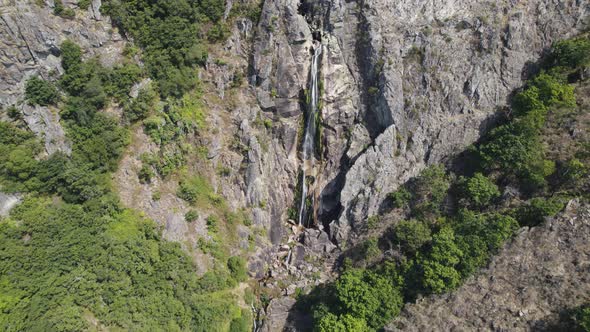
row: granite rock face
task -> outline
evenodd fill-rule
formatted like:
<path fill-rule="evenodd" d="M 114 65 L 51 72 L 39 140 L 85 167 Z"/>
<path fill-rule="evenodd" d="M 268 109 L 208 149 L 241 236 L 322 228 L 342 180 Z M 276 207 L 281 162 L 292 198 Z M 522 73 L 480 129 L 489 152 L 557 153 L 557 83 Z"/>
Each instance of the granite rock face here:
<path fill-rule="evenodd" d="M 590 244 L 587 240 L 590 235 L 590 206 L 571 201 L 564 212 L 555 218 L 547 220 L 543 225 L 530 229 L 524 229 L 494 257 L 488 268 L 472 278 L 456 291 L 451 294 L 420 300 L 416 303 L 406 305 L 402 313 L 386 330 L 391 331 L 548 331 L 559 330 L 559 312 L 565 309 L 571 309 L 590 301 Z"/>
<path fill-rule="evenodd" d="M 356 52 L 344 49 L 343 54 L 349 54 L 348 66 L 359 84 L 364 106 L 360 118 L 374 138 L 373 144 L 362 155 L 352 162 L 344 178 L 339 201 L 341 207 L 340 216 L 332 223 L 331 235 L 342 244 L 365 218 L 377 214 L 387 194 L 428 165 L 442 161 L 477 140 L 491 122 L 496 109 L 506 104 L 511 91 L 519 87 L 543 52 L 555 41 L 573 34 L 583 27 L 583 20 L 590 12 L 587 2 L 529 0 L 520 2 L 498 1 L 485 2 L 466 0 L 436 2 L 426 1 L 402 1 L 366 0 L 356 6 L 339 1 L 328 1 L 328 11 L 342 13 L 355 12 L 358 19 L 358 31 L 362 31 L 356 41 L 331 15 L 329 27 L 342 48 L 356 45 Z"/>

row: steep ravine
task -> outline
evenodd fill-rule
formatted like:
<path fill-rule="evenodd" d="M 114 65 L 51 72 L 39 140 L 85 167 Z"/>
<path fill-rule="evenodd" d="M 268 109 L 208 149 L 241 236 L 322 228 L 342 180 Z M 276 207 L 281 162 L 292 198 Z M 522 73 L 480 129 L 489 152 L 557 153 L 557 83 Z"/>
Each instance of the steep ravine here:
<path fill-rule="evenodd" d="M 253 225 L 267 232 L 256 237 L 246 227 L 239 229 L 241 245 L 248 247 L 248 238 L 257 238 L 248 265 L 251 276 L 273 292 L 262 331 L 280 331 L 285 325 L 298 288 L 307 289 L 331 279 L 339 250 L 352 246 L 368 217 L 379 214 L 387 195 L 428 165 L 444 161 L 478 139 L 492 121 L 498 107 L 504 106 L 511 91 L 521 85 L 536 60 L 552 42 L 580 32 L 590 11 L 586 1 L 545 0 L 503 1 L 450 0 L 442 2 L 407 0 L 398 1 L 382 0 L 264 0 L 259 23 L 244 19 L 237 20 L 226 43 L 213 51 L 200 77 L 211 90 L 204 96 L 210 128 L 224 128 L 217 134 L 204 135 L 199 143 L 207 147 L 211 167 L 232 169 L 230 177 L 212 176 L 216 191 L 225 196 L 233 209 L 248 208 Z M 126 41 L 98 10 L 102 1 L 94 0 L 90 10 L 69 21 L 49 14 L 50 10 L 20 0 L 1 4 L 0 103 L 4 108 L 21 100 L 26 79 L 36 74 L 48 79 L 54 67 L 61 73 L 58 46 L 66 37 L 81 45 L 87 58 L 97 54 L 106 66 L 118 62 Z M 129 150 L 115 175 L 122 201 L 162 224 L 166 238 L 194 247 L 204 230 L 204 219 L 196 226 L 188 226 L 182 217 L 189 207 L 174 195 L 174 188 L 157 204 L 152 199 L 153 189 L 137 180 L 140 153 L 153 149 L 140 128 L 136 130 Z M 322 44 L 318 82 L 321 136 L 316 138 L 321 150 L 314 168 L 313 192 L 318 196 L 310 215 L 317 215 L 317 227 L 301 228 L 289 221 L 289 209 L 299 210 L 297 185 L 305 158 L 301 158 L 305 94 L 309 87 L 316 39 Z M 45 140 L 45 153 L 71 152 L 56 108 L 32 107 L 18 103 L 30 129 Z M 247 73 L 247 83 L 228 91 L 237 70 Z M 396 326 L 414 318 L 405 313 Z M 198 252 L 193 258 L 200 262 L 208 260 Z M 228 61 L 230 66 L 214 60 L 216 56 Z M 283 264 L 290 252 L 289 264 Z"/>

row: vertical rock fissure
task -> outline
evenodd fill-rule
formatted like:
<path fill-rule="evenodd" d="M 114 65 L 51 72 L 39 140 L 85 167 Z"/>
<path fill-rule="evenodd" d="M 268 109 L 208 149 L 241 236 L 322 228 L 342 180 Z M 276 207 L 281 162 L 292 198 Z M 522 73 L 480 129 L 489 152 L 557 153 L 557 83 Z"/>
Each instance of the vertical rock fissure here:
<path fill-rule="evenodd" d="M 304 135 L 302 146 L 301 199 L 298 214 L 298 225 L 306 227 L 310 225 L 309 218 L 313 219 L 313 209 L 315 196 L 313 193 L 313 183 L 315 179 L 316 143 L 318 131 L 317 129 L 319 112 L 319 99 L 320 95 L 319 82 L 319 64 L 322 53 L 322 42 L 316 41 L 314 47 L 310 72 L 310 80 L 307 99 L 308 109 L 306 116 Z"/>

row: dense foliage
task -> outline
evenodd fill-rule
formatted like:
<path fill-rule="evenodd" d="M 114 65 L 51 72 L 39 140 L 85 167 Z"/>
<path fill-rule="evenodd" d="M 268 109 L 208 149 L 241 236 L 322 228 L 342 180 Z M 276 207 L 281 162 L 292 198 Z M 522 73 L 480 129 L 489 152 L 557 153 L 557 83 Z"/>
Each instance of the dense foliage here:
<path fill-rule="evenodd" d="M 0 224 L 0 253 L 3 258 L 0 267 L 0 301 L 2 309 L 0 313 L 0 325 L 3 331 L 80 331 L 89 328 L 95 318 L 104 326 L 143 331 L 148 330 L 197 331 L 226 330 L 232 319 L 242 315 L 230 294 L 212 293 L 235 284 L 235 280 L 221 273 L 215 274 L 216 282 L 212 284 L 209 279 L 213 276 L 198 278 L 190 260 L 177 244 L 160 240 L 160 235 L 154 223 L 144 219 L 130 211 L 121 209 L 116 203 L 103 200 L 97 204 L 74 205 L 66 203 L 56 203 L 44 198 L 30 198 L 14 210 L 10 219 Z"/>
<path fill-rule="evenodd" d="M 345 259 L 341 276 L 333 283 L 316 289 L 300 301 L 305 308 L 313 307 L 316 331 L 378 330 L 399 312 L 403 302 L 412 301 L 419 296 L 446 292 L 457 288 L 465 279 L 487 264 L 490 258 L 520 226 L 536 226 L 546 217 L 556 215 L 563 207 L 568 197 L 587 195 L 589 186 L 590 143 L 569 138 L 560 143 L 568 147 L 561 152 L 549 148 L 548 141 L 557 138 L 563 139 L 563 122 L 572 123 L 588 109 L 577 109 L 573 83 L 583 81 L 583 67 L 589 63 L 590 43 L 586 36 L 556 43 L 541 72 L 530 80 L 514 97 L 505 121 L 492 130 L 476 145 L 460 156 L 470 161 L 456 175 L 441 165 L 431 166 L 390 196 L 392 206 L 408 218 L 398 222 L 378 240 L 380 250 L 398 252 L 392 256 L 382 255 L 381 261 L 367 267 L 363 263 Z M 582 308 L 575 313 L 581 327 L 588 319 L 586 309 Z M 367 240 L 359 248 L 351 248 L 351 257 L 356 257 L 354 251 L 367 252 L 367 243 L 376 244 L 376 240 Z M 368 225 L 384 218 L 373 216 L 366 221 Z M 374 257 L 364 257 L 367 261 L 374 262 Z"/>
<path fill-rule="evenodd" d="M 58 91 L 54 85 L 50 82 L 42 79 L 36 76 L 32 76 L 26 83 L 25 88 L 25 97 L 28 103 L 35 105 L 45 106 L 56 103 L 59 97 Z"/>
<path fill-rule="evenodd" d="M 207 0 L 193 1 L 185 0 L 163 1 L 150 1 L 144 0 L 124 1 L 108 0 L 103 5 L 102 10 L 113 18 L 114 23 L 134 37 L 137 44 L 143 48 L 145 54 L 143 58 L 150 76 L 157 80 L 160 92 L 164 96 L 174 96 L 179 97 L 196 86 L 197 80 L 195 65 L 203 65 L 207 58 L 207 50 L 202 40 L 205 35 L 205 30 L 209 30 L 208 36 L 211 41 L 216 41 L 224 38 L 224 31 L 228 30 L 221 21 L 225 7 L 225 0 Z"/>

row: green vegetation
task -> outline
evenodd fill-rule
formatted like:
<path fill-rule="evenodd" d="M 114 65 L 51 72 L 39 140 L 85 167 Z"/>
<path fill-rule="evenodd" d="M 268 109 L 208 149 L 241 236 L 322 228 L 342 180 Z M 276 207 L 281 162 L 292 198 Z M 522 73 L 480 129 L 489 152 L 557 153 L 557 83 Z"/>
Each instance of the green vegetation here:
<path fill-rule="evenodd" d="M 32 76 L 26 83 L 25 88 L 25 98 L 28 103 L 34 105 L 38 105 L 45 106 L 49 105 L 54 104 L 58 101 L 59 95 L 57 89 L 51 82 L 43 80 L 36 76 Z"/>
<path fill-rule="evenodd" d="M 473 207 L 480 208 L 488 206 L 492 201 L 500 196 L 500 192 L 497 185 L 482 174 L 477 172 L 473 177 L 460 179 L 460 193 L 467 202 L 468 205 Z"/>
<path fill-rule="evenodd" d="M 199 214 L 198 213 L 196 210 L 189 210 L 185 215 L 185 220 L 188 222 L 192 222 L 198 219 Z"/>
<path fill-rule="evenodd" d="M 165 2 L 156 2 L 143 0 L 127 1 L 121 1 L 109 0 L 104 3 L 101 9 L 112 18 L 114 23 L 134 37 L 138 45 L 143 48 L 144 54 L 143 58 L 150 76 L 157 81 L 160 94 L 165 97 L 170 96 L 180 97 L 195 87 L 197 80 L 195 65 L 203 65 L 207 58 L 207 52 L 202 40 L 198 38 L 205 33 L 211 41 L 223 40 L 227 35 L 227 27 L 220 21 L 225 8 L 225 2 L 221 0 L 203 0 L 199 1 L 177 0 Z"/>
<path fill-rule="evenodd" d="M 572 317 L 578 330 L 585 332 L 589 332 L 590 330 L 590 305 L 586 304 L 575 309 L 573 313 Z"/>
<path fill-rule="evenodd" d="M 251 322 L 249 310 L 242 310 L 237 306 L 232 288 L 245 278 L 245 262 L 240 258 L 229 256 L 226 248 L 219 245 L 218 233 L 232 240 L 224 224 L 215 216 L 208 217 L 213 240 L 204 245 L 216 259 L 206 274 L 199 278 L 192 259 L 175 243 L 163 241 L 158 226 L 132 210 L 123 208 L 111 187 L 111 177 L 129 141 L 129 130 L 116 119 L 101 110 L 114 101 L 123 104 L 125 119 L 130 122 L 139 120 L 149 115 L 158 95 L 148 88 L 139 92 L 138 98 L 128 102 L 130 89 L 144 74 L 135 64 L 125 63 L 110 69 L 102 67 L 96 58 L 83 61 L 80 47 L 66 40 L 61 47 L 64 74 L 58 81 L 63 97 L 61 102 L 55 86 L 34 77 L 28 82 L 27 100 L 37 104 L 53 104 L 59 107 L 68 139 L 72 142 L 72 154 L 55 153 L 48 157 L 42 157 L 43 146 L 31 132 L 24 130 L 17 117 L 14 123 L 0 122 L 0 190 L 4 192 L 19 192 L 25 195 L 25 200 L 0 222 L 0 324 L 2 331 L 76 331 L 98 329 L 112 330 L 179 331 L 249 331 Z M 201 203 L 225 209 L 224 201 L 203 178 L 189 180 L 183 193 L 197 205 Z M 177 164 L 177 151 L 165 149 L 162 153 L 171 156 L 160 164 L 147 163 L 142 176 L 147 183 L 156 173 L 164 173 Z M 202 119 L 193 104 L 180 100 L 174 110 L 186 125 L 197 126 Z M 197 217 L 192 209 L 185 217 L 189 222 Z M 227 212 L 228 219 L 237 220 L 238 215 Z M 164 134 L 161 140 L 172 139 Z M 154 200 L 161 195 L 154 192 Z"/>
<path fill-rule="evenodd" d="M 463 281 L 489 262 L 490 257 L 522 226 L 535 226 L 562 210 L 568 199 L 575 196 L 588 200 L 590 151 L 590 142 L 577 140 L 568 133 L 563 123 L 578 123 L 582 125 L 588 110 L 577 106 L 573 82 L 581 89 L 578 98 L 583 98 L 590 87 L 583 77 L 583 67 L 588 65 L 590 54 L 590 43 L 585 36 L 556 44 L 542 71 L 516 93 L 505 121 L 485 135 L 480 142 L 461 155 L 470 161 L 455 174 L 441 165 L 434 165 L 426 169 L 417 177 L 389 196 L 397 214 L 404 213 L 406 219 L 399 221 L 378 240 L 372 237 L 351 250 L 349 256 L 356 259 L 360 251 L 366 256 L 364 261 L 345 259 L 340 277 L 332 283 L 315 289 L 308 295 L 301 298 L 300 305 L 314 313 L 315 331 L 370 331 L 379 330 L 398 313 L 404 302 L 413 301 L 419 297 L 447 292 L 457 288 Z M 575 310 L 573 318 L 580 330 L 588 330 L 590 313 L 586 306 Z M 516 188 L 517 194 L 500 195 L 507 187 Z M 397 255 L 381 255 L 388 245 Z M 372 216 L 367 222 L 367 231 L 371 230 L 371 219 L 379 220 L 379 216 Z M 560 149 L 552 148 L 552 144 L 560 144 Z"/>
<path fill-rule="evenodd" d="M 60 0 L 55 0 L 53 13 L 58 16 L 65 18 L 70 19 L 75 17 L 75 13 L 73 9 L 65 7 L 62 1 Z"/>
<path fill-rule="evenodd" d="M 14 210 L 10 218 L 0 224 L 0 251 L 5 258 L 0 264 L 0 284 L 3 309 L 0 313 L 0 325 L 4 331 L 40 330 L 47 331 L 78 331 L 90 328 L 90 317 L 96 317 L 102 325 L 112 328 L 150 330 L 184 330 L 205 331 L 227 329 L 231 321 L 241 315 L 231 295 L 220 291 L 223 287 L 209 282 L 213 276 L 197 277 L 191 261 L 176 243 L 161 241 L 159 232 L 153 222 L 141 218 L 129 210 L 122 209 L 114 202 L 105 201 L 101 204 L 83 204 L 52 203 L 50 199 L 30 198 Z"/>

